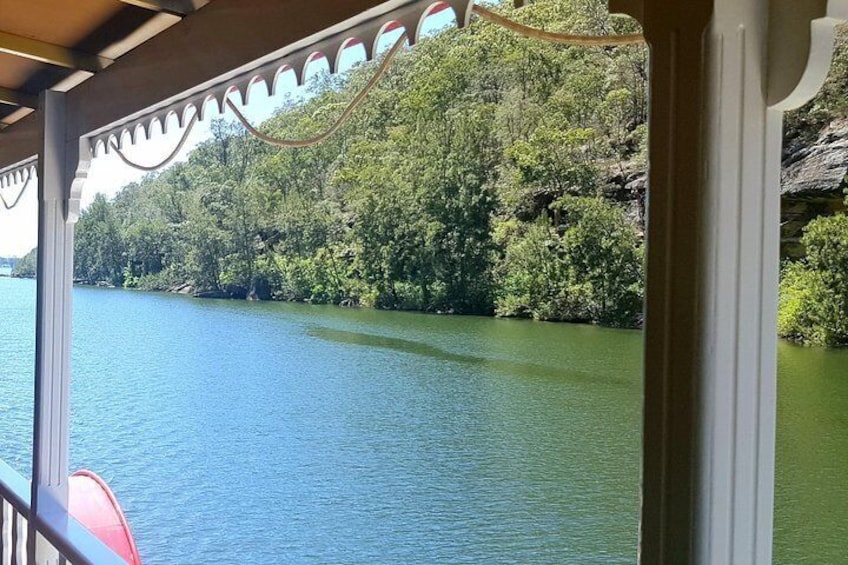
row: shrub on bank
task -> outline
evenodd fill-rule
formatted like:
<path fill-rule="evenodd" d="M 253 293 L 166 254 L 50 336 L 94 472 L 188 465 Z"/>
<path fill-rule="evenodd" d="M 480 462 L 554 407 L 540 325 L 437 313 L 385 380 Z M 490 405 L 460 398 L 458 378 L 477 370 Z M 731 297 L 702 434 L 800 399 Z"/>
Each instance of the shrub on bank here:
<path fill-rule="evenodd" d="M 552 227 L 546 217 L 525 226 L 521 233 L 512 237 L 507 246 L 502 267 L 501 291 L 495 310 L 499 316 L 531 317 L 536 319 L 593 322 L 619 327 L 631 327 L 638 324 L 642 306 L 643 288 L 643 254 L 638 235 L 620 207 L 601 198 L 566 196 L 553 203 L 551 208 L 558 225 Z"/>
<path fill-rule="evenodd" d="M 848 346 L 848 214 L 839 214 L 834 216 L 817 218 L 806 227 L 801 241 L 807 251 L 804 260 L 785 264 L 781 278 L 778 329 L 780 336 L 806 344 L 825 346 Z"/>

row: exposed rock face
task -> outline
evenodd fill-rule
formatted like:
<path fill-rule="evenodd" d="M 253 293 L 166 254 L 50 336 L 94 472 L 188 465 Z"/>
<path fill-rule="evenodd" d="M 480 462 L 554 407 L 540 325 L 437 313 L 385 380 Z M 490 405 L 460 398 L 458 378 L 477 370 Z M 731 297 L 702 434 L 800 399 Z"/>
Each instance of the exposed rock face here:
<path fill-rule="evenodd" d="M 644 231 L 646 223 L 646 205 L 647 183 L 647 172 L 640 172 L 632 175 L 626 179 L 625 189 L 625 193 L 630 196 L 629 200 L 628 215 L 634 223 L 640 227 L 642 237 L 644 237 Z"/>
<path fill-rule="evenodd" d="M 196 298 L 217 299 L 229 299 L 233 297 L 227 292 L 222 290 L 205 290 L 196 292 L 192 295 Z"/>
<path fill-rule="evenodd" d="M 182 294 L 194 294 L 195 290 L 193 286 L 189 283 L 183 283 L 166 289 L 166 293 L 167 292 Z"/>
<path fill-rule="evenodd" d="M 196 298 L 225 299 L 236 299 L 243 300 L 248 298 L 249 290 L 243 287 L 236 285 L 225 285 L 219 289 L 208 289 L 195 291 L 193 295 Z"/>
<path fill-rule="evenodd" d="M 787 147 L 784 154 L 781 182 L 782 207 L 781 214 L 781 255 L 796 258 L 802 256 L 804 251 L 799 242 L 803 228 L 809 221 L 820 215 L 833 213 L 844 208 L 844 193 L 848 171 L 848 120 L 836 120 L 821 132 L 815 143 L 801 147 Z"/>
<path fill-rule="evenodd" d="M 644 237 L 646 208 L 647 174 L 644 167 L 630 162 L 618 173 L 607 179 L 607 186 L 604 192 L 606 197 L 617 201 L 624 205 L 629 219 L 639 230 L 640 236 Z"/>
<path fill-rule="evenodd" d="M 781 252 L 783 257 L 798 258 L 804 256 L 804 249 L 800 242 L 804 227 L 813 219 L 822 215 L 830 215 L 845 208 L 844 202 L 848 171 L 848 119 L 834 121 L 822 131 L 814 143 L 797 143 L 787 145 L 784 149 L 781 177 Z M 608 177 L 605 196 L 618 201 L 625 206 L 634 225 L 645 228 L 645 197 L 647 189 L 647 176 L 643 168 L 633 163 L 629 163 L 617 173 Z"/>
<path fill-rule="evenodd" d="M 787 153 L 784 157 L 781 178 L 781 194 L 786 197 L 795 196 L 824 195 L 830 193 L 841 199 L 846 174 L 848 170 L 848 120 L 837 120 L 824 129 L 814 144 Z"/>

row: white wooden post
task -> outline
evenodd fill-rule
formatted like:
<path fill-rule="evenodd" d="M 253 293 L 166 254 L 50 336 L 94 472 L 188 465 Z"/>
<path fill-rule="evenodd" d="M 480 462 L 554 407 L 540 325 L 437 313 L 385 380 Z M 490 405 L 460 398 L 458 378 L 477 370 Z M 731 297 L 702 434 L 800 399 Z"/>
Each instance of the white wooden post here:
<path fill-rule="evenodd" d="M 650 163 L 649 179 L 643 476 L 640 558 L 641 564 L 770 564 L 772 553 L 776 379 L 776 327 L 782 110 L 804 103 L 819 90 L 832 50 L 832 28 L 843 0 L 695 0 L 673 3 L 660 0 L 612 0 L 610 9 L 627 13 L 641 21 L 651 48 Z"/>
<path fill-rule="evenodd" d="M 703 324 L 698 346 L 700 361 L 697 491 L 695 556 L 698 563 L 771 564 L 772 549 L 775 437 L 777 314 L 779 256 L 780 170 L 783 113 L 768 108 L 766 99 L 768 48 L 769 1 L 716 0 L 714 18 L 707 40 L 709 50 L 707 120 L 705 129 L 707 169 L 703 206 L 706 220 L 698 235 L 702 240 L 700 295 Z"/>
<path fill-rule="evenodd" d="M 66 132 L 65 93 L 47 91 L 42 94 L 39 111 L 41 136 L 38 164 L 38 247 L 34 423 L 32 478 L 32 512 L 29 527 L 29 555 L 33 564 L 59 563 L 58 554 L 48 544 L 36 543 L 35 528 L 41 520 L 65 516 L 68 503 L 69 411 L 71 324 L 71 300 L 74 224 L 78 216 L 81 185 L 87 172 L 90 156 L 78 140 L 68 140 Z"/>

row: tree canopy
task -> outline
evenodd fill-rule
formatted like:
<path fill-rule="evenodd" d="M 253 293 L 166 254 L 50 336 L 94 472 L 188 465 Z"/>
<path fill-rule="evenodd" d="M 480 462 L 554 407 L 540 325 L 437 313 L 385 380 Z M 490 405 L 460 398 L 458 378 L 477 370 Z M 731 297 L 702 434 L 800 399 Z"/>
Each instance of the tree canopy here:
<path fill-rule="evenodd" d="M 614 179 L 645 162 L 647 53 L 645 47 L 593 48 L 558 46 L 522 38 L 491 24 L 478 22 L 463 30 L 448 29 L 399 54 L 388 73 L 347 123 L 324 144 L 298 149 L 270 148 L 247 135 L 241 127 L 215 120 L 212 138 L 196 147 L 187 160 L 124 188 L 111 202 L 99 196 L 82 215 L 77 229 L 75 277 L 81 280 L 150 289 L 163 289 L 188 284 L 200 291 L 216 291 L 230 295 L 405 309 L 588 321 L 627 326 L 638 323 L 642 292 L 641 229 Z M 324 129 L 370 77 L 375 65 L 363 63 L 343 76 L 320 75 L 311 82 L 306 102 L 287 101 L 260 129 L 277 137 L 306 137 Z M 633 31 L 634 24 L 609 18 L 603 0 L 540 1 L 517 11 L 505 4 L 497 8 L 528 25 L 579 32 L 612 33 Z"/>

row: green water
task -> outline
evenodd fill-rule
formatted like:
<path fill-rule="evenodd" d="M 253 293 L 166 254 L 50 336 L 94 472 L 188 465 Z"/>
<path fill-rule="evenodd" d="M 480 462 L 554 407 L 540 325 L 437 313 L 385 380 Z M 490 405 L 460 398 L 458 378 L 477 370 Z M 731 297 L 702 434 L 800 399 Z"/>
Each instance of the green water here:
<path fill-rule="evenodd" d="M 779 350 L 777 457 L 775 525 L 775 562 L 783 564 L 848 564 L 848 350 L 826 350 L 800 347 L 781 342 Z"/>
<path fill-rule="evenodd" d="M 638 526 L 641 418 L 641 333 L 592 327 L 473 317 L 441 316 L 290 304 L 199 300 L 179 296 L 79 287 L 74 292 L 71 466 L 91 468 L 104 476 L 120 498 L 136 536 L 145 565 L 221 563 L 411 564 L 456 563 L 586 564 L 636 563 Z M 848 564 L 848 352 L 807 349 L 784 344 L 779 347 L 779 368 L 775 564 Z M 0 278 L 0 357 L 4 362 L 0 383 L 0 456 L 26 474 L 31 434 L 34 281 Z"/>

